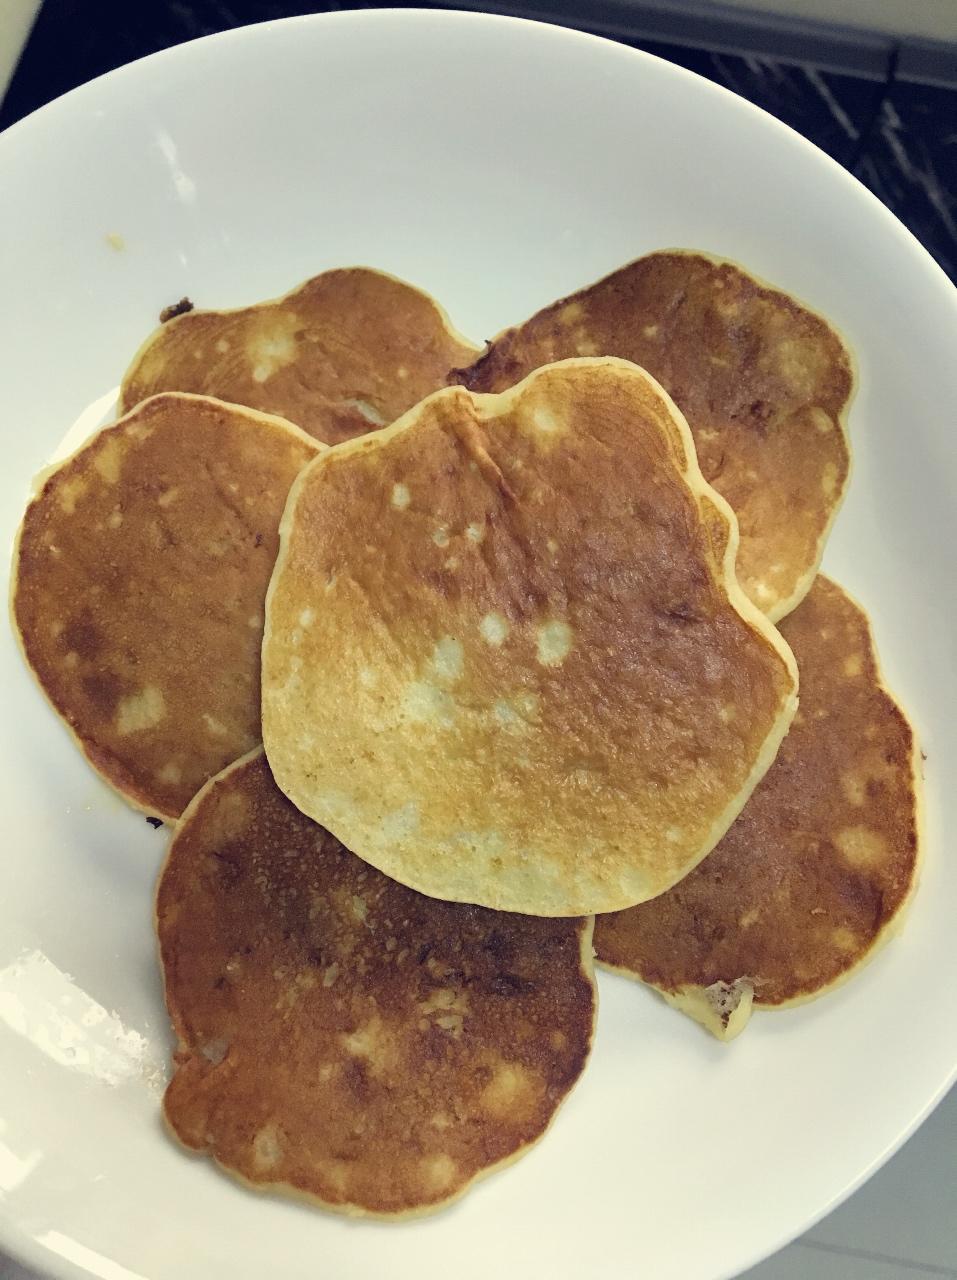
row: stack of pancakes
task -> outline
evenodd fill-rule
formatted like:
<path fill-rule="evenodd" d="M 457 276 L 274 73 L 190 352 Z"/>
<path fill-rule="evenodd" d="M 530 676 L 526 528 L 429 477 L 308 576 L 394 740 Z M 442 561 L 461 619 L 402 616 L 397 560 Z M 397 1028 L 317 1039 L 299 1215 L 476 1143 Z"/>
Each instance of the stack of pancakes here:
<path fill-rule="evenodd" d="M 725 1040 L 742 1030 L 753 1009 L 806 1001 L 847 978 L 890 936 L 914 887 L 919 859 L 914 734 L 882 681 L 866 615 L 818 566 L 850 473 L 845 419 L 855 379 L 848 349 L 823 317 L 729 263 L 674 250 L 648 255 L 500 335 L 482 352 L 454 331 L 434 301 L 405 283 L 367 268 L 328 271 L 278 300 L 227 313 L 181 308 L 142 345 L 122 383 L 121 416 L 40 480 L 17 540 L 13 612 L 26 660 L 93 767 L 134 805 L 175 825 L 155 904 L 161 959 L 178 1047 L 163 1110 L 174 1135 L 248 1184 L 306 1198 L 342 1212 L 396 1217 L 433 1210 L 538 1141 L 585 1067 L 597 1017 L 593 960 L 646 983 Z"/>

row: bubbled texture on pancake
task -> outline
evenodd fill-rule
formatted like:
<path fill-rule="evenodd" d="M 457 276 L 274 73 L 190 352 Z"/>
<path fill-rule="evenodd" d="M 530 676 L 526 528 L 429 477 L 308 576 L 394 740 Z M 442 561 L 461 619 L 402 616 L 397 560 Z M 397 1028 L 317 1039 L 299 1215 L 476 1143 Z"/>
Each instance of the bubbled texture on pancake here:
<path fill-rule="evenodd" d="M 216 401 L 167 394 L 148 401 L 114 425 L 105 428 L 48 476 L 25 514 L 17 555 L 13 610 L 26 658 L 51 703 L 73 732 L 92 765 L 136 806 L 165 817 L 178 815 L 205 780 L 259 741 L 259 672 L 265 593 L 277 552 L 279 519 L 292 481 L 320 446 L 285 422 Z"/>
<path fill-rule="evenodd" d="M 594 936 L 599 959 L 669 993 L 749 979 L 756 1004 L 777 1005 L 816 995 L 860 965 L 899 913 L 915 882 L 918 857 L 918 827 L 913 735 L 900 709 L 882 685 L 866 616 L 836 584 L 819 576 L 807 597 L 781 628 L 797 659 L 801 674 L 801 707 L 773 765 L 722 842 L 693 872 L 663 896 L 633 909 L 599 918 Z"/>
<path fill-rule="evenodd" d="M 121 405 L 124 411 L 155 392 L 173 390 L 202 393 L 285 417 L 325 443 L 337 443 L 386 425 L 444 383 L 449 367 L 474 358 L 477 349 L 453 332 L 442 310 L 428 295 L 393 277 L 365 268 L 331 270 L 310 280 L 280 299 L 233 311 L 192 311 L 161 326 L 137 353 L 121 387 Z"/>
<path fill-rule="evenodd" d="M 178 828 L 158 891 L 157 919 L 168 1004 L 178 1039 L 177 1068 L 165 1098 L 165 1114 L 177 1137 L 251 1183 L 308 1197 L 341 1211 L 395 1216 L 432 1209 L 462 1193 L 475 1177 L 518 1155 L 541 1136 L 588 1060 L 596 1006 L 589 920 L 543 921 L 423 898 L 370 868 L 292 806 L 274 785 L 260 751 L 215 779 L 197 799 Z"/>
<path fill-rule="evenodd" d="M 289 498 L 268 604 L 263 673 L 263 740 L 278 784 L 290 798 L 362 857 L 401 882 L 438 897 L 542 915 L 572 915 L 623 907 L 662 891 L 688 870 L 719 839 L 772 758 L 793 711 L 795 678 L 791 653 L 734 584 L 731 555 L 718 562 L 733 533 L 733 517 L 699 477 L 687 428 L 655 382 L 625 361 L 597 360 L 551 365 L 506 395 L 474 397 L 460 387 L 435 395 L 387 431 L 332 451 L 303 474 Z"/>
<path fill-rule="evenodd" d="M 581 355 L 616 355 L 636 362 L 665 386 L 689 421 L 703 475 L 726 498 L 737 515 L 740 531 L 738 577 L 749 596 L 772 620 L 785 616 L 809 588 L 849 473 L 849 451 L 842 420 L 854 384 L 850 358 L 839 336 L 819 317 L 782 292 L 763 285 L 732 264 L 685 252 L 660 252 L 640 259 L 593 285 L 542 310 L 525 323 L 500 335 L 476 365 L 450 375 L 474 391 L 502 391 L 545 363 Z"/>

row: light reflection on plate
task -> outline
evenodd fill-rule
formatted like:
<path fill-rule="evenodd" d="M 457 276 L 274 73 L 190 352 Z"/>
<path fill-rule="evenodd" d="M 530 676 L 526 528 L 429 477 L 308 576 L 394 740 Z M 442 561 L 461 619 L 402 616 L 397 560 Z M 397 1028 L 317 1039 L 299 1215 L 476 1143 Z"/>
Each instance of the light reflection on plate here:
<path fill-rule="evenodd" d="M 135 1029 L 125 1025 L 119 1014 L 98 1003 L 40 951 L 27 951 L 0 970 L 0 1021 L 58 1065 L 89 1076 L 103 1084 L 114 1086 L 136 1077 L 152 1082 L 163 1069 L 148 1038 Z"/>

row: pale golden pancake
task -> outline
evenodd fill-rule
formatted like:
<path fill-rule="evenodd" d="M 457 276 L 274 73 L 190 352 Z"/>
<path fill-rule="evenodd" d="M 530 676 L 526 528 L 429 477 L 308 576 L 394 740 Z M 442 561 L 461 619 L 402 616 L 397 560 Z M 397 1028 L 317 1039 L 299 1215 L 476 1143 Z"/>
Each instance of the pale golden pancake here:
<path fill-rule="evenodd" d="M 292 481 L 320 447 L 300 430 L 279 419 L 204 398 L 171 394 L 155 397 L 100 433 L 47 475 L 25 514 L 15 558 L 12 611 L 25 656 L 45 693 L 97 771 L 135 806 L 165 818 L 176 817 L 206 779 L 259 741 L 259 670 L 265 593 L 277 552 L 279 519 Z"/>
<path fill-rule="evenodd" d="M 174 390 L 207 394 L 287 418 L 320 440 L 330 444 L 361 435 L 389 423 L 443 384 L 449 367 L 474 359 L 478 349 L 452 329 L 445 313 L 430 296 L 387 274 L 364 268 L 325 271 L 277 300 L 230 311 L 191 310 L 161 325 L 139 350 L 125 376 L 121 390 L 121 412 L 156 392 Z"/>
<path fill-rule="evenodd" d="M 820 575 L 806 599 L 780 627 L 797 659 L 801 674 L 801 707 L 771 769 L 721 843 L 693 872 L 663 896 L 625 912 L 600 917 L 594 935 L 601 962 L 646 981 L 725 1039 L 743 1028 L 753 1004 L 777 1007 L 814 997 L 851 974 L 893 930 L 916 882 L 918 859 L 917 778 L 913 734 L 903 714 L 883 685 L 866 616 L 837 585 Z"/>
<path fill-rule="evenodd" d="M 461 1195 L 475 1178 L 518 1157 L 540 1138 L 583 1069 L 590 1050 L 596 1006 L 589 920 L 546 921 L 431 900 L 393 882 L 357 858 L 281 796 L 258 750 L 211 781 L 191 804 L 177 829 L 158 890 L 157 923 L 168 1005 L 177 1037 L 176 1071 L 165 1096 L 165 1116 L 179 1141 L 210 1156 L 249 1185 L 303 1197 L 341 1212 L 389 1216 L 427 1212 Z"/>
<path fill-rule="evenodd" d="M 280 554 L 270 587 L 263 655 L 263 727 L 265 748 L 279 786 L 299 807 L 333 831 L 354 852 L 406 885 L 438 897 L 538 915 L 575 915 L 618 908 L 660 893 L 687 872 L 721 837 L 774 757 L 795 708 L 796 673 L 789 649 L 737 586 L 733 569 L 737 533 L 729 507 L 702 479 L 686 424 L 659 385 L 632 364 L 606 359 L 572 361 L 542 369 L 502 396 L 475 396 L 458 387 L 434 395 L 387 430 L 329 451 L 300 476 L 283 517 Z"/>
<path fill-rule="evenodd" d="M 502 391 L 545 363 L 581 355 L 615 355 L 631 360 L 648 370 L 669 391 L 690 423 L 703 476 L 726 498 L 737 515 L 741 534 L 737 573 L 745 592 L 774 621 L 788 614 L 810 587 L 849 475 L 849 447 L 843 422 L 854 380 L 850 355 L 832 326 L 791 297 L 754 279 L 735 265 L 690 252 L 655 252 L 541 311 L 525 323 L 498 336 L 478 363 L 449 375 L 476 392 Z"/>

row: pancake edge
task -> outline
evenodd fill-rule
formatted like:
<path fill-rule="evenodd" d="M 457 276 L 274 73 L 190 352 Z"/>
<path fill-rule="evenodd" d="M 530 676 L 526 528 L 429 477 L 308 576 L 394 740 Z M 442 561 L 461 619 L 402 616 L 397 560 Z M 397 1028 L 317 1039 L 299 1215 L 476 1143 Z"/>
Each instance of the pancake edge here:
<path fill-rule="evenodd" d="M 149 805 L 141 796 L 118 786 L 90 754 L 77 731 L 53 703 L 28 655 L 26 645 L 16 616 L 16 599 L 19 582 L 20 548 L 28 510 L 40 498 L 47 483 L 55 474 L 75 461 L 79 455 L 96 443 L 101 435 L 124 425 L 133 414 L 157 400 L 198 401 L 228 408 L 287 430 L 295 437 L 321 453 L 327 446 L 283 418 L 212 397 L 182 392 L 162 392 L 139 402 L 123 416 L 96 429 L 67 457 L 40 470 L 33 478 L 29 498 L 14 537 L 8 595 L 8 610 L 11 629 L 24 664 L 47 705 L 67 732 L 80 753 L 99 778 L 134 810 L 147 816 L 161 818 L 165 826 L 176 822 L 177 814 L 166 811 L 162 806 Z"/>
<path fill-rule="evenodd" d="M 711 555 L 711 562 L 722 571 L 716 576 L 730 607 L 765 640 L 783 664 L 790 678 L 791 690 L 764 739 L 742 787 L 712 824 L 696 858 L 674 879 L 639 901 L 646 901 L 666 891 L 702 861 L 726 833 L 773 762 L 798 708 L 799 677 L 796 662 L 788 645 L 766 615 L 746 595 L 737 580 L 735 568 L 739 538 L 737 518 L 727 501 L 705 481 L 698 463 L 692 433 L 678 407 L 660 384 L 641 367 L 617 357 L 578 357 L 537 368 L 522 381 L 500 393 L 474 393 L 458 385 L 437 390 L 384 429 L 329 447 L 305 466 L 292 484 L 279 526 L 279 549 L 266 593 L 262 671 L 266 670 L 266 653 L 272 634 L 272 599 L 288 558 L 295 513 L 301 492 L 310 481 L 313 471 L 343 456 L 385 446 L 395 437 L 414 427 L 423 409 L 435 398 L 458 394 L 468 396 L 482 418 L 506 411 L 536 379 L 552 368 L 615 368 L 641 378 L 659 396 L 682 443 L 685 456 L 680 473 L 695 502 L 706 541 L 710 543 L 701 502 L 707 499 L 728 523 L 728 535 L 720 563 Z M 264 750 L 277 785 L 298 808 L 302 808 L 288 790 L 270 756 L 271 744 L 264 714 L 262 726 Z M 627 900 L 601 907 L 601 913 L 624 909 L 639 903 Z M 424 892 L 390 872 L 382 872 L 419 892 Z M 564 917 L 595 913 L 568 909 Z M 482 903 L 495 910 L 518 910 Z"/>
<path fill-rule="evenodd" d="M 289 302 L 308 285 L 324 275 L 357 271 L 375 275 L 408 288 L 427 300 L 434 308 L 447 335 L 460 345 L 470 349 L 479 356 L 483 349 L 455 328 L 448 313 L 441 303 L 425 290 L 389 272 L 377 268 L 358 265 L 329 268 L 305 279 L 283 293 L 263 300 L 228 308 L 195 308 L 156 326 L 141 343 L 134 353 L 122 377 L 117 395 L 117 412 L 124 415 L 143 400 L 127 404 L 128 387 L 150 348 L 159 341 L 161 335 L 190 316 L 202 315 L 229 316 L 259 308 L 278 308 Z M 188 394 L 171 392 L 167 394 Z"/>
<path fill-rule="evenodd" d="M 592 989 L 592 1020 L 582 1069 L 555 1107 L 540 1134 L 501 1160 L 479 1170 L 450 1196 L 416 1208 L 390 1213 L 377 1212 L 352 1203 L 335 1205 L 285 1182 L 253 1182 L 217 1158 L 211 1151 L 194 1148 L 183 1142 L 168 1117 L 165 1105 L 165 1094 L 175 1072 L 175 1067 L 165 1087 L 161 1108 L 163 1128 L 181 1150 L 194 1158 L 211 1160 L 222 1173 L 246 1189 L 260 1195 L 279 1197 L 348 1218 L 397 1222 L 422 1218 L 449 1207 L 464 1197 L 476 1183 L 516 1162 L 539 1144 L 549 1131 L 570 1096 L 578 1087 L 591 1059 L 598 1019 L 599 987 L 596 980 L 593 943 L 594 915 L 582 917 L 580 940 L 580 973 Z M 196 812 L 213 786 L 265 754 L 261 745 L 247 752 L 208 780 L 193 798 L 173 827 L 164 859 L 155 883 L 153 899 L 153 928 L 164 1002 L 176 1042 L 172 1053 L 189 1052 L 171 1009 L 159 935 L 158 902 L 159 890 L 171 859 L 173 844 L 181 826 Z"/>
<path fill-rule="evenodd" d="M 665 389 L 647 371 L 641 370 L 661 396 L 683 440 L 688 460 L 686 478 L 700 507 L 703 500 L 709 501 L 724 517 L 728 526 L 728 537 L 724 547 L 722 583 L 729 603 L 739 616 L 764 638 L 781 659 L 790 678 L 791 692 L 766 736 L 742 790 L 737 794 L 712 826 L 704 852 L 661 892 L 666 892 L 693 870 L 717 845 L 743 810 L 755 789 L 773 763 L 798 709 L 800 680 L 797 664 L 790 648 L 769 617 L 747 595 L 737 579 L 736 564 L 740 536 L 737 517 L 727 500 L 705 480 L 698 463 L 692 432 L 680 410 Z"/>

